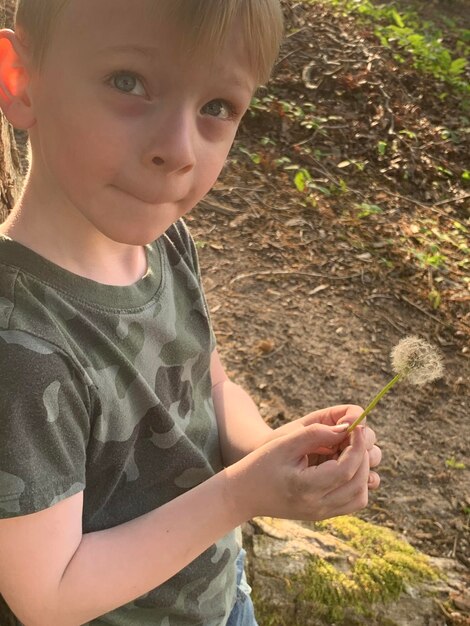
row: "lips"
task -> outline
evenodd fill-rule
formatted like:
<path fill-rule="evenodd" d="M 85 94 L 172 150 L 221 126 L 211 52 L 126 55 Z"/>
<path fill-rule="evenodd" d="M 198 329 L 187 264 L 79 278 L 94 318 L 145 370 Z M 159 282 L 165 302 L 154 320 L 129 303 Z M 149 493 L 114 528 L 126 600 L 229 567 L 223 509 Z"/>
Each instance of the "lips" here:
<path fill-rule="evenodd" d="M 166 204 L 174 202 L 173 200 L 163 199 L 160 197 L 145 197 L 141 194 L 136 194 L 123 189 L 114 185 L 112 185 L 113 188 L 122 193 L 132 198 L 144 203 L 149 204 Z"/>

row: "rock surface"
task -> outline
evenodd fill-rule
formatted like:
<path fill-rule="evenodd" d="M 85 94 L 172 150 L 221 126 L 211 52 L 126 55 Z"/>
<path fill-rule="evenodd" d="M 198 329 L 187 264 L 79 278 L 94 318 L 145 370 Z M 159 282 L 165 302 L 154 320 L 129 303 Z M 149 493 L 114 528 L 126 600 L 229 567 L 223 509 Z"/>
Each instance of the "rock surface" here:
<path fill-rule="evenodd" d="M 248 579 L 253 588 L 253 597 L 260 626 L 353 626 L 366 624 L 373 626 L 446 626 L 445 603 L 451 595 L 463 595 L 459 573 L 447 568 L 455 568 L 455 561 L 440 559 L 429 559 L 412 548 L 408 543 L 389 531 L 354 518 L 338 518 L 348 523 L 336 527 L 333 519 L 326 527 L 270 518 L 257 518 L 244 527 L 244 543 L 248 553 Z M 364 563 L 368 563 L 365 577 Z"/>

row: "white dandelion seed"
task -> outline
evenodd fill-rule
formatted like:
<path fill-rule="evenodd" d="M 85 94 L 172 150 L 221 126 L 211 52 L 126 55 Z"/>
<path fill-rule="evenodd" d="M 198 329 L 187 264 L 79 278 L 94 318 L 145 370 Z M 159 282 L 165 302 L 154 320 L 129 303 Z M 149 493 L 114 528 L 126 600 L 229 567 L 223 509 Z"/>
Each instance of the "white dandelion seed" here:
<path fill-rule="evenodd" d="M 444 371 L 441 356 L 435 347 L 434 347 L 426 341 L 415 336 L 410 336 L 402 339 L 391 351 L 391 356 L 393 368 L 396 374 L 401 374 L 402 378 L 406 378 L 409 383 L 416 385 L 422 385 L 442 377 Z"/>
<path fill-rule="evenodd" d="M 348 427 L 347 433 L 351 432 L 372 410 L 384 395 L 400 380 L 405 380 L 414 385 L 422 385 L 442 377 L 444 370 L 441 356 L 438 350 L 426 341 L 416 336 L 410 336 L 404 338 L 392 349 L 391 354 L 392 363 L 396 376 L 378 393 L 359 418 L 358 418 Z"/>

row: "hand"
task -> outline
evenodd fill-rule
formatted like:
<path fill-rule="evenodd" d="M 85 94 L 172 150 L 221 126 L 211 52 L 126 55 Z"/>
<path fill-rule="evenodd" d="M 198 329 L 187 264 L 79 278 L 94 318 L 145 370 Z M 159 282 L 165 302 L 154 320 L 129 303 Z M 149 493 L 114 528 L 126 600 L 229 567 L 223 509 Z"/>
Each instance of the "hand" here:
<path fill-rule="evenodd" d="M 243 506 L 248 518 L 259 515 L 315 521 L 354 512 L 367 505 L 368 497 L 369 458 L 366 450 L 364 428 L 357 428 L 348 436 L 345 430 L 339 432 L 333 427 L 316 423 L 305 427 L 301 424 L 290 433 L 273 439 L 225 470 L 232 481 L 228 491 L 234 500 L 234 506 Z M 326 450 L 338 449 L 345 440 L 347 444 L 335 459 L 330 459 L 317 466 L 309 466 L 308 456 Z"/>
<path fill-rule="evenodd" d="M 329 426 L 333 426 L 337 424 L 346 423 L 351 424 L 358 417 L 362 414 L 363 410 L 360 406 L 352 405 L 340 405 L 318 410 L 294 421 L 284 425 L 272 431 L 272 435 L 269 440 L 291 433 L 301 427 L 305 427 L 314 424 L 323 424 Z M 376 467 L 380 464 L 382 456 L 380 448 L 375 445 L 376 441 L 376 436 L 374 431 L 366 425 L 365 420 L 363 423 L 365 434 L 365 443 L 369 458 L 369 467 L 372 468 Z M 338 448 L 323 449 L 314 454 L 309 454 L 309 464 L 313 466 L 324 462 L 330 459 L 336 459 L 341 451 L 347 444 L 347 439 L 342 442 Z M 380 477 L 378 473 L 371 471 L 369 477 L 369 489 L 378 489 L 380 482 Z"/>

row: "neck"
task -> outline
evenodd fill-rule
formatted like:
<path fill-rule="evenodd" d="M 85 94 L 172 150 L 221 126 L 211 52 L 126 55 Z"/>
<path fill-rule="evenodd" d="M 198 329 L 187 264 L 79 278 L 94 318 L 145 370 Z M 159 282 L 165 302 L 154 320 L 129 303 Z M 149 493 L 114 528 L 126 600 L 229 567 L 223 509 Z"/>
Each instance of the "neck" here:
<path fill-rule="evenodd" d="M 134 283 L 144 276 L 147 270 L 146 250 L 143 246 L 124 244 L 113 241 L 94 229 L 84 218 L 73 221 L 68 218 L 67 214 L 59 209 L 51 210 L 52 203 L 43 202 L 27 183 L 20 199 L 5 222 L 0 225 L 0 233 L 25 246 L 57 265 L 73 273 L 100 283 L 119 286 L 126 286 Z"/>

